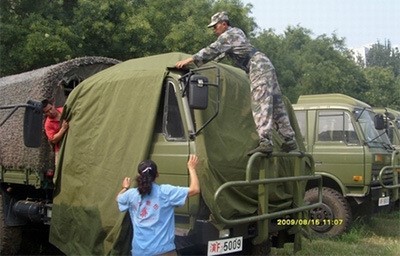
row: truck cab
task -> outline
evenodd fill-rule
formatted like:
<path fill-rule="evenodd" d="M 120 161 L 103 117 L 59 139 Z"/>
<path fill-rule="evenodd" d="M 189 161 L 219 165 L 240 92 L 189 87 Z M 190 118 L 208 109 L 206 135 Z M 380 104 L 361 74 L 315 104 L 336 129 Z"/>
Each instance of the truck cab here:
<path fill-rule="evenodd" d="M 326 225 L 312 226 L 315 235 L 334 237 L 347 231 L 356 214 L 367 214 L 391 208 L 394 202 L 398 200 L 398 188 L 385 186 L 397 186 L 393 164 L 394 150 L 386 134 L 377 132 L 374 120 L 381 122 L 368 104 L 343 94 L 319 94 L 317 95 L 303 95 L 299 97 L 297 104 L 293 105 L 303 138 L 306 149 L 314 157 L 316 173 L 321 174 L 323 178 L 323 207 L 311 210 L 309 215 L 313 218 L 319 218 Z M 305 200 L 313 202 L 316 195 L 315 186 L 312 182 L 307 185 Z"/>

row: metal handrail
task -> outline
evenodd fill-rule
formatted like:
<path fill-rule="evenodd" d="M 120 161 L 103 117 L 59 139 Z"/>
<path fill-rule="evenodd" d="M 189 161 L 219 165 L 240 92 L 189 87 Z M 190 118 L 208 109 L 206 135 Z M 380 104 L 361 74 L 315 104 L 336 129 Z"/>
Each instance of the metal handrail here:
<path fill-rule="evenodd" d="M 399 174 L 397 170 L 398 168 L 400 171 L 400 165 L 396 165 L 396 157 L 400 157 L 400 150 L 396 150 L 392 152 L 392 156 L 391 161 L 392 165 L 390 166 L 386 166 L 381 169 L 378 176 L 378 181 L 383 188 L 391 189 L 395 189 L 400 188 L 400 184 L 398 182 L 398 178 Z M 382 176 L 383 174 L 387 169 L 391 169 L 393 173 L 393 185 L 387 185 L 383 184 Z M 400 161 L 398 158 L 399 162 L 400 162 Z"/>
<path fill-rule="evenodd" d="M 292 152 L 288 153 L 280 152 L 273 153 L 268 155 L 260 153 L 256 153 L 251 156 L 246 167 L 246 181 L 232 181 L 222 184 L 215 193 L 214 200 L 217 201 L 219 196 L 223 190 L 233 187 L 239 187 L 253 185 L 267 184 L 283 182 L 303 181 L 308 180 L 314 180 L 318 179 L 318 202 L 304 206 L 300 206 L 295 208 L 283 210 L 271 213 L 268 213 L 266 209 L 264 209 L 264 214 L 230 220 L 225 218 L 221 215 L 219 206 L 216 203 L 217 210 L 214 214 L 214 218 L 228 225 L 233 225 L 240 224 L 274 218 L 287 215 L 288 214 L 297 213 L 319 207 L 322 205 L 322 175 L 305 176 L 307 175 L 300 176 L 262 179 L 251 180 L 251 174 L 254 162 L 257 158 L 266 157 L 296 157 L 302 160 L 307 157 L 310 160 L 312 168 L 314 167 L 314 162 L 311 155 L 303 152 Z"/>

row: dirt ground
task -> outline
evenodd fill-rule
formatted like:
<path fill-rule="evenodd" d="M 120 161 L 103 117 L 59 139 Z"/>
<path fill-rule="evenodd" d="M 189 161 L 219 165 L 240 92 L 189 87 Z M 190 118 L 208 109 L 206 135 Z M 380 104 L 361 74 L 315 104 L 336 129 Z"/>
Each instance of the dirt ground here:
<path fill-rule="evenodd" d="M 20 250 L 17 255 L 65 255 L 51 244 L 48 241 L 49 231 L 49 227 L 41 224 L 37 225 L 31 225 L 24 227 L 22 236 L 22 242 Z"/>

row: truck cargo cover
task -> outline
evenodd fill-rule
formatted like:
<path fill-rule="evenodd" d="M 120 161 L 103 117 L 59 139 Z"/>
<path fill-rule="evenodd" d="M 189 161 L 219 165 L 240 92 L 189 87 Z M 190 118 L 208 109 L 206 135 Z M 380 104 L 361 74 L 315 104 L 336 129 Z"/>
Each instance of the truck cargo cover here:
<path fill-rule="evenodd" d="M 181 53 L 172 53 L 130 60 L 106 69 L 84 81 L 70 94 L 65 106 L 63 116 L 70 122 L 70 128 L 63 141 L 60 153 L 60 162 L 56 174 L 56 194 L 53 204 L 53 208 L 50 241 L 66 254 L 85 255 L 129 254 L 132 236 L 128 214 L 119 213 L 115 199 L 116 195 L 120 190 L 122 178 L 126 176 L 135 177 L 137 163 L 147 158 L 151 144 L 163 80 L 176 62 L 189 56 Z M 258 141 L 250 109 L 249 82 L 245 73 L 238 69 L 223 64 L 209 63 L 220 67 L 222 88 L 219 116 L 196 138 L 196 149 L 202 161 L 203 169 L 199 171 L 202 196 L 212 212 L 217 209 L 213 198 L 216 189 L 223 183 L 230 180 L 243 180 L 248 157 L 245 152 L 257 145 Z M 250 215 L 257 211 L 257 187 L 247 189 L 246 195 L 237 190 L 219 204 L 223 217 L 242 216 Z M 278 187 L 270 198 L 278 203 L 270 208 L 277 209 L 290 205 L 290 188 Z M 196 111 L 196 118 L 204 122 L 214 112 L 210 106 L 206 111 Z M 291 163 L 277 161 L 272 172 L 277 173 L 279 168 Z M 291 111 L 291 121 L 296 120 Z M 235 125 L 229 127 L 233 118 Z M 281 141 L 275 137 L 277 146 Z M 291 175 L 290 172 L 276 175 Z M 297 123 L 293 124 L 298 132 Z"/>

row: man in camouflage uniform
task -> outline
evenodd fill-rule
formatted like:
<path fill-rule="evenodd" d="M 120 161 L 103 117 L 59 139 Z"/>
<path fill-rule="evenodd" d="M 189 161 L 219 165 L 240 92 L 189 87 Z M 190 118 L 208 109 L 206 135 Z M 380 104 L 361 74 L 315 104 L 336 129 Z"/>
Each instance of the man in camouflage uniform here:
<path fill-rule="evenodd" d="M 219 12 L 212 16 L 211 21 L 208 27 L 213 27 L 214 33 L 218 36 L 217 40 L 189 58 L 176 63 L 176 68 L 181 68 L 188 64 L 193 62 L 198 66 L 215 59 L 220 59 L 227 55 L 234 60 L 235 64 L 246 72 L 249 76 L 251 84 L 252 106 L 253 117 L 260 140 L 258 147 L 252 150 L 248 154 L 250 155 L 256 152 L 269 153 L 273 152 L 273 147 L 271 139 L 271 132 L 277 124 L 277 129 L 284 139 L 282 146 L 282 150 L 288 152 L 297 148 L 294 138 L 295 134 L 291 126 L 282 97 L 281 91 L 278 83 L 274 67 L 266 55 L 256 50 L 249 42 L 246 36 L 242 30 L 238 28 L 230 26 L 229 20 L 226 12 Z"/>

